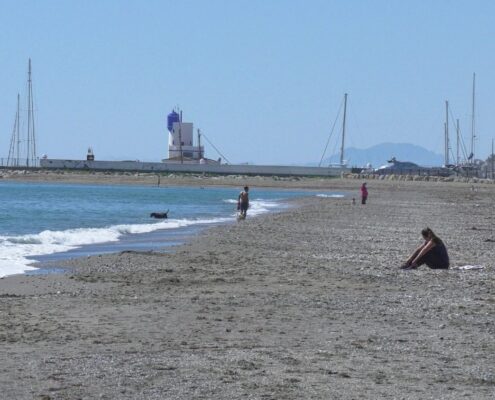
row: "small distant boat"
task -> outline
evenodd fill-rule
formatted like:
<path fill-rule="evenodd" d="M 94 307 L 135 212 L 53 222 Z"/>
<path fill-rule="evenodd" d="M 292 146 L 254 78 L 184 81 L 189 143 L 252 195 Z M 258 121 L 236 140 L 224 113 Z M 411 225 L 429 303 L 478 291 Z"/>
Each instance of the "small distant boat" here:
<path fill-rule="evenodd" d="M 374 170 L 374 173 L 385 175 L 389 174 L 410 175 L 425 175 L 444 176 L 448 176 L 451 174 L 451 170 L 447 168 L 441 167 L 424 167 L 409 161 L 398 161 L 394 156 L 386 162 L 388 163 Z"/>

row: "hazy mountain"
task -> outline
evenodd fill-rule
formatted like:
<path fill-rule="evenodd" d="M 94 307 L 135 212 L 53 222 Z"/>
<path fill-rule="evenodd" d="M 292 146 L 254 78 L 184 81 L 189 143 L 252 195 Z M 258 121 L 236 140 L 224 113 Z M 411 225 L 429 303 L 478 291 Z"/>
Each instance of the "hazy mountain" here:
<path fill-rule="evenodd" d="M 409 161 L 424 166 L 441 166 L 444 160 L 443 156 L 417 145 L 405 143 L 382 143 L 366 149 L 350 148 L 345 149 L 344 154 L 344 158 L 347 162 L 348 166 L 365 166 L 368 162 L 375 168 L 385 164 L 393 157 L 400 161 Z M 335 154 L 330 157 L 324 159 L 322 165 L 335 164 L 339 163 L 340 159 L 340 154 Z"/>

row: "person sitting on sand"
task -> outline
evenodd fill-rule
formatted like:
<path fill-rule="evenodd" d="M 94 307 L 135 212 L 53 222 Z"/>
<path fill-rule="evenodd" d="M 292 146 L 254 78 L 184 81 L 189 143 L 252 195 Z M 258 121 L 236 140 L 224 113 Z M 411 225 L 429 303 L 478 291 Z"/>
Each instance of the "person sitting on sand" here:
<path fill-rule="evenodd" d="M 243 191 L 241 191 L 238 197 L 238 205 L 237 207 L 240 212 L 240 217 L 242 218 L 246 218 L 247 212 L 247 210 L 249 206 L 249 197 L 248 193 L 249 189 L 248 186 L 245 186 Z"/>
<path fill-rule="evenodd" d="M 422 236 L 425 241 L 420 247 L 419 246 L 401 267 L 401 269 L 415 269 L 424 264 L 433 269 L 449 269 L 449 258 L 446 247 L 443 242 L 431 229 L 427 227 L 421 231 Z"/>

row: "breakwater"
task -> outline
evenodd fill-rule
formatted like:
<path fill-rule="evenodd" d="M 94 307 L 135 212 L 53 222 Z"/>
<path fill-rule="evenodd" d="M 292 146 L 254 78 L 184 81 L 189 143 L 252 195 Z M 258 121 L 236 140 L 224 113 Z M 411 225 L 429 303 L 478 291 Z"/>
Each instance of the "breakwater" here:
<path fill-rule="evenodd" d="M 341 177 L 349 179 L 370 180 L 395 181 L 408 181 L 431 182 L 448 182 L 471 183 L 482 183 L 491 184 L 495 183 L 494 179 L 473 177 L 453 176 L 444 177 L 442 176 L 409 175 L 393 174 L 381 175 L 383 174 L 361 173 L 343 173 Z"/>
<path fill-rule="evenodd" d="M 317 176 L 336 177 L 340 176 L 344 173 L 349 172 L 350 168 L 340 167 L 316 167 L 265 165 L 258 165 L 242 164 L 238 165 L 232 164 L 190 164 L 151 162 L 129 161 L 97 161 L 75 160 L 49 159 L 42 159 L 39 166 L 44 169 L 49 169 L 103 171 L 132 171 L 136 172 L 201 173 L 227 175 L 237 174 L 244 175 L 261 175 L 296 176 Z"/>

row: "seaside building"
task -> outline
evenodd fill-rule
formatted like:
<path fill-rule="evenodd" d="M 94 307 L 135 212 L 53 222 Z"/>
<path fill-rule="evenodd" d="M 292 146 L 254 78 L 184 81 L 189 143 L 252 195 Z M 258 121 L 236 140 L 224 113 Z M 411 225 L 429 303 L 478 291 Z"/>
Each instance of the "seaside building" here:
<path fill-rule="evenodd" d="M 165 163 L 183 163 L 194 164 L 219 163 L 219 161 L 206 159 L 204 156 L 204 146 L 201 145 L 201 134 L 198 128 L 197 133 L 197 144 L 194 143 L 194 134 L 193 123 L 189 122 L 184 122 L 182 119 L 182 112 L 179 113 L 174 110 L 167 115 L 168 143 L 168 158 L 161 161 Z"/>

